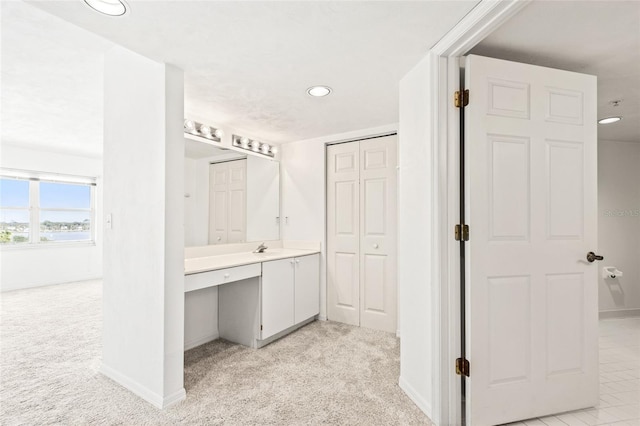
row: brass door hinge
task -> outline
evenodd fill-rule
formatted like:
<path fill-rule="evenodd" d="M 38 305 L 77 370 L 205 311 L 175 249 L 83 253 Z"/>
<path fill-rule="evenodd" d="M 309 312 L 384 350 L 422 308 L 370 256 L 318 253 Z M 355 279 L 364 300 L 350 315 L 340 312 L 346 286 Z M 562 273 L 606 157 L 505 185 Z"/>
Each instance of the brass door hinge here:
<path fill-rule="evenodd" d="M 456 374 L 459 375 L 463 375 L 467 377 L 471 376 L 470 375 L 470 365 L 468 360 L 463 358 L 458 358 L 455 363 L 456 369 Z"/>
<path fill-rule="evenodd" d="M 464 224 L 459 224 L 455 226 L 455 240 L 458 241 L 469 241 L 469 226 Z"/>
<path fill-rule="evenodd" d="M 454 101 L 455 107 L 459 108 L 462 107 L 467 106 L 469 103 L 469 89 L 462 91 L 456 91 L 454 95 Z"/>

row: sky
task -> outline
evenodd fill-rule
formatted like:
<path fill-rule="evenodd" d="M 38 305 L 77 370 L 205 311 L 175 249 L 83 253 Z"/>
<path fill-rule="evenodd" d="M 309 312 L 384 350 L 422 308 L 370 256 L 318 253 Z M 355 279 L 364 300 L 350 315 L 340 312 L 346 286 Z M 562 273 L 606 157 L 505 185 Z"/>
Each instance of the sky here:
<path fill-rule="evenodd" d="M 39 202 L 42 209 L 50 208 L 63 209 L 89 209 L 91 200 L 91 187 L 87 185 L 53 183 L 40 181 L 40 197 Z M 29 208 L 29 181 L 25 180 L 10 179 L 2 178 L 0 182 L 0 207 Z M 53 212 L 41 211 L 39 220 L 62 221 L 82 221 L 90 218 L 90 212 Z M 28 211 L 22 210 L 7 210 L 3 209 L 0 213 L 0 221 L 28 222 Z"/>

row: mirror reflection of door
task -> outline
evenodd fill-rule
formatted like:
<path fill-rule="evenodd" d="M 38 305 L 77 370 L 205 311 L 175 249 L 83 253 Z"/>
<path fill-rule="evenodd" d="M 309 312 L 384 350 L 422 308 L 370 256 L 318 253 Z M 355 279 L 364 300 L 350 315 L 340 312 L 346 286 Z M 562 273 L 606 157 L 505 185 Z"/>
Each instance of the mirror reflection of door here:
<path fill-rule="evenodd" d="M 238 243 L 246 241 L 246 201 L 247 183 L 246 179 L 247 165 L 247 159 L 243 159 L 210 164 L 209 203 L 209 244 L 215 244 Z"/>
<path fill-rule="evenodd" d="M 258 242 L 276 240 L 280 239 L 279 215 L 280 203 L 279 194 L 280 190 L 279 161 L 248 155 L 194 140 L 185 137 L 185 169 L 184 182 L 185 200 L 185 247 L 204 246 L 210 244 L 218 244 L 244 242 Z M 237 208 L 244 207 L 244 214 Z"/>

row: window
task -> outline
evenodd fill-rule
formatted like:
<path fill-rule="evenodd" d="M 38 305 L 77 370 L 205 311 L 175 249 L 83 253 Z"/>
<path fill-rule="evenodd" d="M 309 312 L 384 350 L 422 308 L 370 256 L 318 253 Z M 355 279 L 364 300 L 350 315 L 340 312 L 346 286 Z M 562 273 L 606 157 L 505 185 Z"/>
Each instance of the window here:
<path fill-rule="evenodd" d="M 95 238 L 95 179 L 70 176 L 46 175 L 41 173 L 11 170 L 1 170 L 0 175 L 0 246 L 37 246 L 61 244 L 73 242 L 93 242 Z"/>

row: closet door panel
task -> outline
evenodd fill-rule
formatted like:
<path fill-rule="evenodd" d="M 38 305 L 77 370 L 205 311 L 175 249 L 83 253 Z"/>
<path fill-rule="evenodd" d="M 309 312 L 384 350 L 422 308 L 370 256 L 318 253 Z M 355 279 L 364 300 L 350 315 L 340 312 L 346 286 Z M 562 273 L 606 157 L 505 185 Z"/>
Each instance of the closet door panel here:
<path fill-rule="evenodd" d="M 227 243 L 228 199 L 228 163 L 218 163 L 209 165 L 209 244 L 223 244 Z"/>
<path fill-rule="evenodd" d="M 359 254 L 360 213 L 359 198 L 359 151 L 358 142 L 328 146 L 327 151 L 327 310 L 328 319 L 359 326 L 360 304 L 359 283 L 360 277 Z"/>
<path fill-rule="evenodd" d="M 396 243 L 397 237 L 396 229 L 397 203 L 396 197 L 397 177 L 397 158 L 396 135 L 360 141 L 360 204 L 361 208 L 360 229 L 360 298 L 361 302 L 360 323 L 364 327 L 396 333 L 397 323 Z"/>
<path fill-rule="evenodd" d="M 229 169 L 229 183 L 228 187 L 229 191 L 228 196 L 229 200 L 228 221 L 228 236 L 227 241 L 230 243 L 246 242 L 246 173 L 247 161 L 244 159 L 226 163 Z"/>

